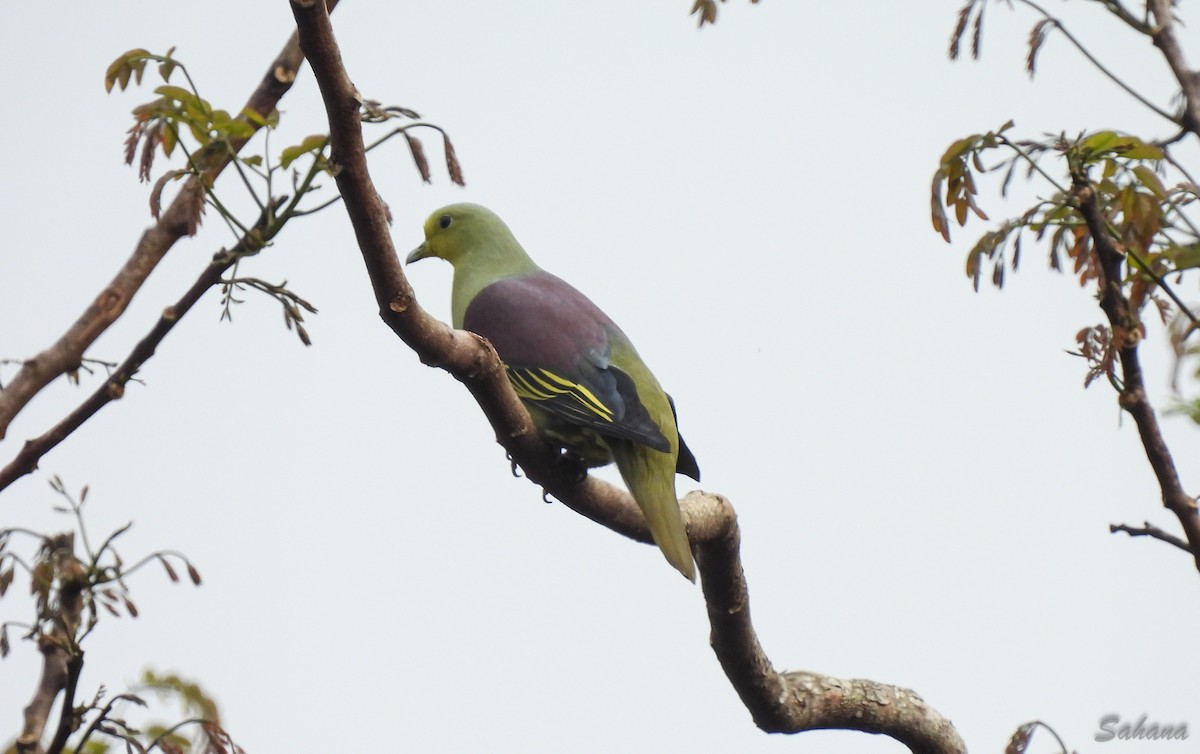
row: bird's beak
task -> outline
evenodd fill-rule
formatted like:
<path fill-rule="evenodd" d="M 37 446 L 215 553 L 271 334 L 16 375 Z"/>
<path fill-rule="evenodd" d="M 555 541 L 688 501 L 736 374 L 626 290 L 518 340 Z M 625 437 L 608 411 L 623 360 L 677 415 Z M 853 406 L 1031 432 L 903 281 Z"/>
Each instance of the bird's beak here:
<path fill-rule="evenodd" d="M 426 243 L 422 243 L 409 254 L 406 259 L 406 264 L 409 264 L 431 256 Z"/>

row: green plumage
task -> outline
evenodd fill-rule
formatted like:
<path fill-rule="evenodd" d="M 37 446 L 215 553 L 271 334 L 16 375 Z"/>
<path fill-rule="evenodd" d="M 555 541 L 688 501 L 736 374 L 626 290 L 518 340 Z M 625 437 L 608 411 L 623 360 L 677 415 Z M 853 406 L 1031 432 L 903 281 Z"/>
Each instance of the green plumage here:
<path fill-rule="evenodd" d="M 695 566 L 675 493 L 674 478 L 676 471 L 700 478 L 694 458 L 678 434 L 673 404 L 620 328 L 578 290 L 536 266 L 497 215 L 476 204 L 455 204 L 434 212 L 424 224 L 426 241 L 408 256 L 408 263 L 428 257 L 439 257 L 453 264 L 452 323 L 488 338 L 505 364 L 512 385 L 544 435 L 591 466 L 614 462 L 646 518 L 653 538 L 671 564 L 694 582 Z"/>

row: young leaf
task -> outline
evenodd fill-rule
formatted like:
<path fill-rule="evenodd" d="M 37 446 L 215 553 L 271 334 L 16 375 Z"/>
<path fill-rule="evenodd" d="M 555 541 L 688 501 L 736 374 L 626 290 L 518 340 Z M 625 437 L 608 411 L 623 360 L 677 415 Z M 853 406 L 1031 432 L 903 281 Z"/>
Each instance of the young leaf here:
<path fill-rule="evenodd" d="M 135 76 L 136 83 L 140 84 L 147 57 L 151 55 L 146 49 L 136 48 L 121 55 L 108 66 L 105 73 L 105 90 L 110 93 L 114 85 L 118 83 L 121 90 L 126 89 L 131 76 Z"/>
<path fill-rule="evenodd" d="M 449 136 L 443 133 L 445 153 L 447 165 L 451 180 L 456 184 L 460 186 L 465 186 L 465 180 L 453 145 L 450 140 Z"/>
<path fill-rule="evenodd" d="M 1143 164 L 1133 166 L 1132 170 L 1142 184 L 1154 194 L 1159 200 L 1167 200 L 1167 193 L 1157 174 L 1150 168 Z"/>
<path fill-rule="evenodd" d="M 168 576 L 171 581 L 177 583 L 179 579 L 178 575 L 167 559 L 161 555 L 157 558 L 163 566 Z"/>

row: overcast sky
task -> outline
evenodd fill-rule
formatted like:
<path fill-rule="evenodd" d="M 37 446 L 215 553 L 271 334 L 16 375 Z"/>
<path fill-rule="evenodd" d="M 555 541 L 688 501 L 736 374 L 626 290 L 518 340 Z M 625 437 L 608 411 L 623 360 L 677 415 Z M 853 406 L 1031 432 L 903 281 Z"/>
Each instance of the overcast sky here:
<path fill-rule="evenodd" d="M 738 511 L 756 629 L 776 666 L 907 685 L 953 721 L 973 751 L 1000 751 L 1017 724 L 1043 718 L 1081 751 L 1144 752 L 1146 745 L 1092 740 L 1103 714 L 1200 726 L 1199 579 L 1187 556 L 1160 543 L 1109 535 L 1108 523 L 1152 521 L 1173 530 L 1132 425 L 1105 384 L 1083 391 L 1084 363 L 1066 354 L 1077 330 L 1104 319 L 1088 291 L 1052 272 L 1032 244 L 1006 290 L 973 293 L 963 270 L 966 250 L 990 224 L 975 222 L 946 245 L 929 226 L 929 178 L 952 140 L 1015 119 L 1020 135 L 1112 127 L 1160 137 L 1169 131 L 1052 36 L 1033 83 L 1022 70 L 1031 13 L 990 8 L 982 62 L 950 63 L 944 54 L 959 2 L 728 2 L 716 26 L 697 31 L 688 0 L 589 3 L 345 2 L 333 18 L 350 75 L 366 97 L 411 108 L 450 131 L 466 174 L 465 190 L 448 182 L 433 137 L 434 185 L 422 185 L 401 143 L 372 153 L 372 173 L 393 214 L 396 247 L 412 249 L 428 213 L 449 201 L 477 201 L 499 212 L 536 261 L 582 288 L 624 328 L 678 404 L 681 427 L 703 470 L 703 489 L 727 495 Z M 133 519 L 121 551 L 127 561 L 158 547 L 187 552 L 206 578 L 201 589 L 172 585 L 155 569 L 130 580 L 140 619 L 104 619 L 89 643 L 80 696 L 126 687 L 147 665 L 196 677 L 220 699 L 228 727 L 248 751 L 902 752 L 894 740 L 841 731 L 770 737 L 756 730 L 710 651 L 703 599 L 652 548 L 632 543 L 577 516 L 512 474 L 480 411 L 453 378 L 425 367 L 381 323 L 344 211 L 338 205 L 294 225 L 240 273 L 287 284 L 317 306 L 308 349 L 284 329 L 276 303 L 250 293 L 226 323 L 214 290 L 170 336 L 133 386 L 2 496 L 0 525 L 63 528 L 47 476 L 91 487 L 88 506 L 95 536 Z M 15 4 L 0 29 L 0 141 L 6 145 L 0 265 L 0 358 L 28 358 L 51 343 L 105 285 L 149 223 L 146 186 L 120 161 L 130 108 L 152 98 L 152 76 L 137 91 L 104 94 L 105 66 L 127 48 L 176 49 L 207 99 L 238 110 L 294 26 L 287 1 L 189 6 L 150 1 Z M 90 356 L 118 362 L 231 235 L 210 210 L 201 234 L 177 246 Z M 1089 3 L 1051 3 L 1111 63 L 1163 104 L 1173 93 L 1164 63 Z M 38 673 L 36 650 L 25 642 L 0 667 L 0 739 L 14 734 Z M 59 380 L 20 415 L 0 448 L 0 464 L 86 396 Z M 328 127 L 308 70 L 287 97 L 272 152 Z M 448 320 L 450 266 L 428 260 L 410 272 L 421 303 Z M 1200 433 L 1184 419 L 1163 422 L 1186 485 L 1195 485 Z M 1168 404 L 1166 338 L 1153 326 L 1143 351 L 1156 406 Z M 986 189 L 982 201 L 995 219 L 1024 210 Z M 253 219 L 242 188 L 229 174 L 217 190 Z M 10 592 L 0 619 L 25 620 L 31 606 Z"/>

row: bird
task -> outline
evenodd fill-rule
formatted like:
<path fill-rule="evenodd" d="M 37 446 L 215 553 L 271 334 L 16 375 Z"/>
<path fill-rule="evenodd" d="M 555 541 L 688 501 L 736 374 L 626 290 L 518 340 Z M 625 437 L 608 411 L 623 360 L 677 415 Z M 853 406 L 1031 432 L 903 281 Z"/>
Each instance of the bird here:
<path fill-rule="evenodd" d="M 590 468 L 614 462 L 645 518 L 652 538 L 670 564 L 688 579 L 695 583 L 695 563 L 675 492 L 675 473 L 683 473 L 699 482 L 700 474 L 696 459 L 679 434 L 674 404 L 619 326 L 581 291 L 535 264 L 501 218 L 480 204 L 456 203 L 434 211 L 423 225 L 425 240 L 407 256 L 406 265 L 427 258 L 441 258 L 453 266 L 451 313 L 453 327 L 468 330 L 486 338 L 496 350 L 511 384 L 540 432 L 566 455 Z"/>

